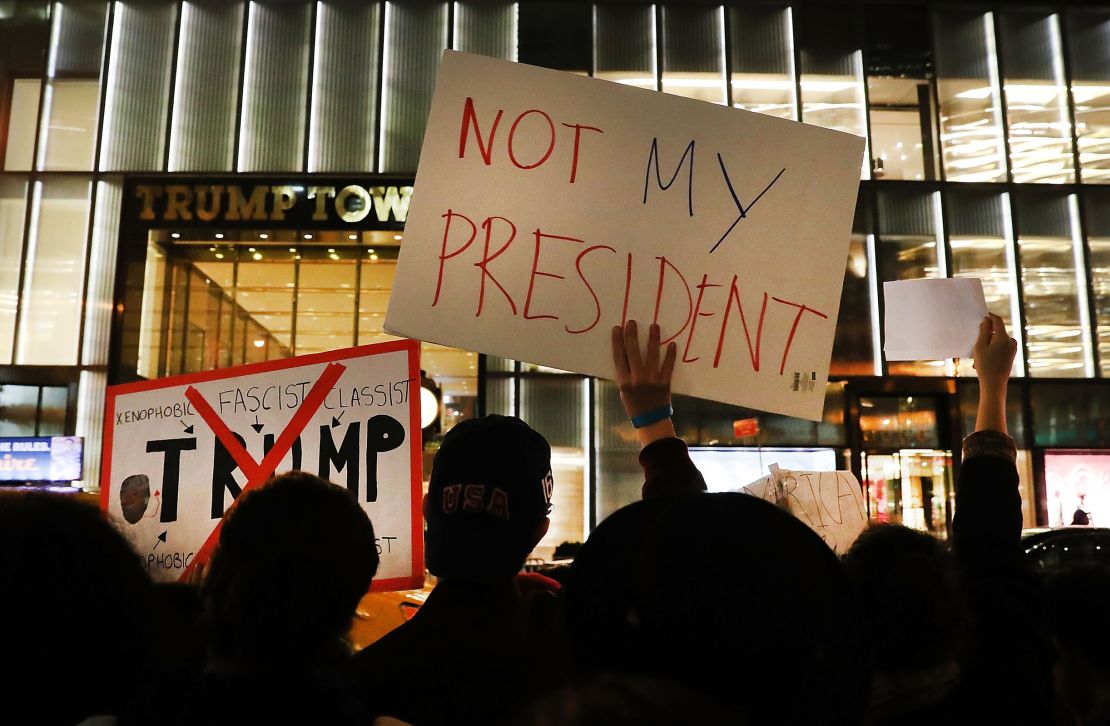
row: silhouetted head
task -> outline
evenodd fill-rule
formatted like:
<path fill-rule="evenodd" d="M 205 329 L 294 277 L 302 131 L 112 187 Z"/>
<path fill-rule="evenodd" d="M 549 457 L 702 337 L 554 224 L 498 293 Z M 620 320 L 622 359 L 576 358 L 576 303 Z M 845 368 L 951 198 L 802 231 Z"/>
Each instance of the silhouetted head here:
<path fill-rule="evenodd" d="M 0 620 L 5 697 L 0 705 L 0 720 L 12 723 L 75 723 L 93 714 L 116 714 L 145 687 L 151 660 L 150 648 L 152 583 L 129 544 L 95 506 L 57 495 L 0 493 Z M 58 684 L 58 692 L 43 699 L 43 683 Z"/>
<path fill-rule="evenodd" d="M 367 592 L 379 563 L 371 520 L 347 490 L 308 473 L 295 471 L 274 477 L 263 486 L 242 496 L 223 524 L 217 548 L 209 566 L 203 592 L 213 653 L 225 662 L 247 668 L 280 668 L 313 667 L 332 655 L 349 626 L 358 602 Z"/>
<path fill-rule="evenodd" d="M 518 418 L 495 415 L 460 422 L 446 435 L 434 459 L 424 511 L 427 522 L 426 545 L 427 568 L 436 576 L 446 580 L 488 581 L 512 577 L 521 569 L 527 556 L 546 532 L 553 486 L 550 447 L 546 439 Z"/>
<path fill-rule="evenodd" d="M 671 678 L 726 705 L 739 708 L 747 724 L 855 724 L 863 714 L 869 677 L 856 604 L 847 576 L 834 553 L 813 531 L 783 510 L 747 494 L 706 494 L 691 497 L 650 499 L 630 505 L 611 515 L 592 533 L 575 560 L 566 589 L 569 627 L 576 658 L 585 673 L 611 672 Z"/>
<path fill-rule="evenodd" d="M 968 634 L 969 618 L 954 559 L 946 544 L 931 535 L 901 525 L 877 524 L 864 530 L 842 560 L 860 596 L 862 607 L 859 616 L 866 629 L 876 670 L 890 674 L 904 674 L 934 668 L 946 663 L 958 663 L 964 655 L 961 650 Z"/>

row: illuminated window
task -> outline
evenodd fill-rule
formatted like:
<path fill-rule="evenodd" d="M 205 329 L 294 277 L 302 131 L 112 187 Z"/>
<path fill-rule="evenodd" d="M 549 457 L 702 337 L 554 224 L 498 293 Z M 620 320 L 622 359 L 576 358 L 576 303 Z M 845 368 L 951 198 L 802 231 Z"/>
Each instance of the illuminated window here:
<path fill-rule="evenodd" d="M 937 79 L 940 110 L 940 137 L 944 172 L 948 181 L 985 182 L 1006 181 L 1006 173 L 998 69 L 995 49 L 993 15 L 988 12 L 953 10 L 937 10 L 934 15 L 933 31 L 936 45 Z"/>
<path fill-rule="evenodd" d="M 1073 10 L 1068 13 L 1067 22 L 1070 57 L 1071 91 L 1075 109 L 1075 119 L 1082 181 L 1086 183 L 1110 183 L 1110 61 L 1107 56 L 1107 50 L 1110 46 L 1110 10 Z"/>
<path fill-rule="evenodd" d="M 1004 194 L 956 189 L 946 193 L 945 200 L 947 211 L 949 242 L 953 277 L 979 278 L 982 282 L 988 310 L 1002 317 L 1009 331 L 1015 336 L 1020 318 L 1017 293 L 1012 231 L 1008 223 L 1009 215 L 1008 200 Z M 961 376 L 975 377 L 971 359 L 962 359 L 958 370 Z M 1014 375 L 1024 375 L 1023 357 L 1020 347 L 1014 365 Z"/>
<path fill-rule="evenodd" d="M 1088 237 L 1087 241 L 1090 253 L 1088 274 L 1091 280 L 1096 315 L 1099 361 L 1103 377 L 1110 377 L 1110 194 L 1106 188 L 1095 188 L 1087 191 L 1084 197 L 1084 210 Z"/>
<path fill-rule="evenodd" d="M 946 272 L 938 193 L 892 189 L 881 189 L 877 197 L 879 222 L 877 250 L 879 281 L 888 281 L 946 277 Z M 888 362 L 888 370 L 893 375 L 944 375 L 950 372 L 950 364 L 943 360 Z"/>
<path fill-rule="evenodd" d="M 665 92 L 719 104 L 727 103 L 724 68 L 724 21 L 722 8 L 710 6 L 694 7 L 674 5 L 663 7 L 661 44 L 663 53 L 662 88 Z"/>
<path fill-rule="evenodd" d="M 1006 63 L 1004 93 L 1006 100 L 1011 167 L 1014 181 L 1021 183 L 1066 183 L 1074 180 L 1074 158 L 1072 146 L 1072 128 L 1067 101 L 1059 23 L 1056 14 L 1012 11 L 999 15 L 999 35 Z"/>
<path fill-rule="evenodd" d="M 733 5 L 728 7 L 729 30 L 731 42 L 731 77 L 733 105 L 738 108 L 792 120 L 797 120 L 797 104 L 794 74 L 794 52 L 790 12 L 789 8 Z"/>
<path fill-rule="evenodd" d="M 1093 376 L 1093 361 L 1090 340 L 1090 326 L 1081 238 L 1078 232 L 1078 211 L 1075 195 L 1043 194 L 1023 190 L 1013 196 L 1022 275 L 1029 376 L 1074 377 Z"/>
<path fill-rule="evenodd" d="M 854 17 L 842 7 L 806 7 L 794 10 L 795 36 L 800 58 L 800 79 L 803 122 L 860 136 L 866 137 L 866 128 L 861 45 L 856 38 Z M 870 173 L 869 154 L 865 154 L 861 178 L 868 178 Z"/>
<path fill-rule="evenodd" d="M 879 179 L 936 180 L 936 142 L 932 83 L 933 65 L 926 12 L 922 9 L 905 6 L 892 7 L 868 6 L 866 14 L 868 49 L 867 58 L 868 109 L 870 122 L 873 177 Z"/>

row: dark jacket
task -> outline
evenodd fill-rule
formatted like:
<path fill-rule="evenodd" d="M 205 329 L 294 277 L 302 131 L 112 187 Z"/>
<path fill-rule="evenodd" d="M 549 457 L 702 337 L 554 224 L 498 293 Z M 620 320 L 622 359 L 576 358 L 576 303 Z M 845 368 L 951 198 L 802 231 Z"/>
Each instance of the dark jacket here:
<path fill-rule="evenodd" d="M 965 440 L 963 462 L 959 474 L 952 543 L 968 597 L 973 633 L 971 653 L 961 685 L 961 723 L 1042 724 L 1052 723 L 1052 667 L 1045 606 L 1040 584 L 1027 562 L 1021 546 L 1022 518 L 1014 444 L 1011 438 L 998 432 L 985 431 L 972 434 Z"/>

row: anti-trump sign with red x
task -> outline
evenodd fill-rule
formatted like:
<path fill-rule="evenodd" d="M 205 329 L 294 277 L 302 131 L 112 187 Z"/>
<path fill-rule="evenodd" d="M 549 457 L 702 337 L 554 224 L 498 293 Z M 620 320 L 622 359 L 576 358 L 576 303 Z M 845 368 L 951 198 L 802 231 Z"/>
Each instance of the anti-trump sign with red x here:
<path fill-rule="evenodd" d="M 216 545 L 222 523 L 240 495 L 264 484 L 275 473 L 302 469 L 347 488 L 372 519 L 381 563 L 372 588 L 376 590 L 414 588 L 423 584 L 418 342 L 403 340 L 224 369 L 108 387 L 100 506 L 119 523 L 155 580 L 184 580 L 208 560 Z"/>

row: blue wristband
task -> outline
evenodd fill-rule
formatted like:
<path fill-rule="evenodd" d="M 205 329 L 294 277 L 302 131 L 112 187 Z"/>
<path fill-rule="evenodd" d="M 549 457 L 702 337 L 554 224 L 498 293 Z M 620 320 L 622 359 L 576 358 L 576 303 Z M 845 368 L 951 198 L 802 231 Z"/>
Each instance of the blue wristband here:
<path fill-rule="evenodd" d="M 673 415 L 673 409 L 670 403 L 668 403 L 640 414 L 631 417 L 631 424 L 637 429 L 645 427 L 672 417 Z"/>

